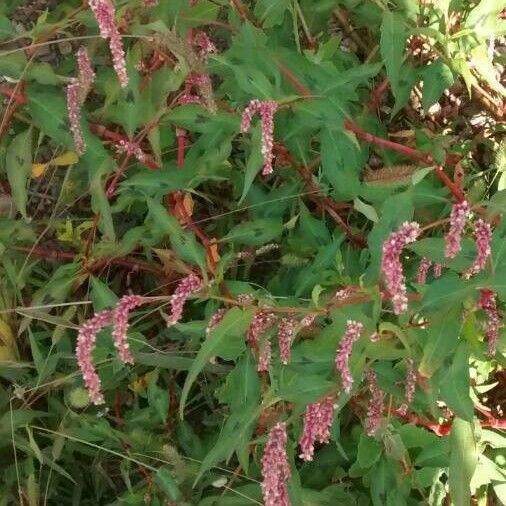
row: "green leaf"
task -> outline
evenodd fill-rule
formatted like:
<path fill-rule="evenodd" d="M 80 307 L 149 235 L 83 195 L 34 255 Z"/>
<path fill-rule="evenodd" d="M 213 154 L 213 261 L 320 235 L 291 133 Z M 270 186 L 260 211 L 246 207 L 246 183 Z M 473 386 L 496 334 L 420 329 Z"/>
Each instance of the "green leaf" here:
<path fill-rule="evenodd" d="M 372 222 L 377 223 L 379 220 L 378 214 L 373 206 L 364 202 L 358 198 L 355 198 L 353 202 L 355 209 L 362 214 Z"/>
<path fill-rule="evenodd" d="M 370 467 L 376 463 L 379 459 L 383 451 L 383 445 L 378 441 L 372 437 L 365 435 L 367 434 L 362 433 L 359 440 L 358 447 L 357 457 L 357 461 L 361 468 L 365 469 Z"/>
<path fill-rule="evenodd" d="M 15 137 L 7 148 L 6 161 L 6 170 L 9 183 L 11 187 L 13 199 L 17 209 L 26 220 L 27 218 L 27 182 L 30 176 L 32 163 L 31 134 L 31 127 L 24 132 L 19 134 Z"/>
<path fill-rule="evenodd" d="M 244 351 L 245 347 L 244 335 L 254 314 L 254 309 L 250 308 L 245 310 L 236 307 L 228 311 L 224 318 L 210 334 L 204 342 L 197 355 L 187 376 L 181 393 L 180 408 L 179 412 L 182 420 L 184 413 L 184 409 L 191 386 L 208 361 L 213 356 L 219 356 L 227 360 L 232 360 L 238 356 Z"/>
<path fill-rule="evenodd" d="M 27 109 L 34 123 L 41 131 L 66 148 L 73 148 L 74 143 L 71 135 L 69 131 L 67 116 L 67 109 L 65 101 L 58 88 L 46 86 L 34 85 L 29 85 L 26 90 L 26 95 L 28 100 Z"/>
<path fill-rule="evenodd" d="M 237 244 L 253 246 L 257 246 L 262 245 L 274 240 L 279 239 L 282 234 L 283 227 L 280 219 L 260 219 L 238 224 L 232 228 L 226 236 L 221 240 L 226 241 L 231 241 Z"/>
<path fill-rule="evenodd" d="M 381 27 L 380 49 L 382 57 L 385 63 L 387 74 L 391 84 L 395 96 L 403 59 L 406 36 L 406 32 L 403 18 L 400 14 L 385 10 L 383 16 Z"/>
<path fill-rule="evenodd" d="M 269 28 L 281 24 L 283 21 L 286 10 L 290 7 L 290 0 L 258 0 L 255 2 L 254 15 L 261 19 L 263 28 Z"/>
<path fill-rule="evenodd" d="M 252 127 L 251 145 L 250 152 L 246 165 L 243 191 L 239 203 L 240 205 L 246 196 L 256 176 L 262 167 L 263 163 L 263 157 L 261 149 L 261 129 L 259 124 Z"/>
<path fill-rule="evenodd" d="M 157 226 L 161 228 L 170 238 L 171 244 L 180 257 L 184 260 L 197 265 L 201 268 L 202 272 L 206 272 L 206 253 L 204 248 L 196 239 L 193 233 L 183 229 L 177 219 L 169 214 L 165 208 L 159 203 L 152 199 L 147 199 L 148 208 L 150 212 L 151 217 Z"/>
<path fill-rule="evenodd" d="M 477 453 L 475 439 L 473 430 L 474 424 L 456 417 L 453 421 L 450 439 L 449 485 L 452 502 L 455 506 L 469 506 L 471 499 L 471 494 L 470 485 L 477 463 Z"/>
<path fill-rule="evenodd" d="M 257 403 L 260 397 L 260 384 L 258 374 L 256 370 L 256 363 L 251 353 L 247 351 L 239 361 L 234 369 L 229 373 L 225 382 L 219 393 L 219 397 L 220 401 L 229 405 L 232 412 L 238 412 L 250 408 Z"/>
<path fill-rule="evenodd" d="M 439 100 L 444 90 L 452 86 L 454 79 L 451 69 L 439 59 L 424 68 L 422 73 L 423 81 L 423 90 L 422 105 L 425 112 L 435 103 Z"/>
<path fill-rule="evenodd" d="M 473 420 L 474 406 L 469 394 L 470 386 L 469 363 L 469 352 L 468 345 L 462 341 L 458 347 L 453 358 L 452 363 L 447 372 L 441 380 L 441 386 L 440 388 L 441 398 L 456 415 L 464 420 L 471 422 Z"/>
<path fill-rule="evenodd" d="M 167 418 L 170 404 L 169 397 L 169 393 L 167 389 L 162 388 L 157 385 L 158 375 L 159 377 L 158 370 L 154 370 L 150 375 L 147 390 L 147 395 L 150 407 L 154 408 L 161 422 L 165 423 Z"/>
<path fill-rule="evenodd" d="M 163 467 L 159 468 L 155 476 L 155 480 L 158 485 L 163 491 L 168 499 L 171 501 L 178 501 L 182 499 L 182 495 L 176 482 L 168 466 Z"/>
<path fill-rule="evenodd" d="M 179 356 L 175 354 L 158 352 L 156 353 L 146 353 L 139 352 L 134 353 L 135 363 L 148 366 L 152 366 L 177 371 L 189 371 L 192 367 L 194 363 L 194 359 L 183 356 Z M 216 373 L 224 373 L 229 369 L 223 365 L 207 363 L 203 370 L 207 372 Z"/>
<path fill-rule="evenodd" d="M 461 318 L 460 311 L 454 310 L 431 315 L 431 322 L 429 327 L 426 332 L 426 341 L 424 347 L 422 360 L 419 367 L 419 373 L 429 378 L 439 369 L 446 359 L 456 348 L 461 325 Z"/>
<path fill-rule="evenodd" d="M 425 294 L 421 309 L 428 311 L 440 311 L 438 310 L 457 308 L 469 297 L 473 295 L 476 289 L 476 283 L 472 280 L 464 280 L 452 273 L 448 273 L 441 278 L 430 284 Z"/>

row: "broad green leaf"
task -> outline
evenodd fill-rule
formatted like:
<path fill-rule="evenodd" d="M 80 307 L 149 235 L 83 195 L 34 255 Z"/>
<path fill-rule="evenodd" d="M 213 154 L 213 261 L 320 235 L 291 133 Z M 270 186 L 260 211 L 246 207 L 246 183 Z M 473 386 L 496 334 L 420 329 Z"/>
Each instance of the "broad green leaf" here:
<path fill-rule="evenodd" d="M 170 215 L 164 207 L 153 199 L 147 199 L 148 208 L 150 212 L 150 215 L 154 222 L 170 238 L 171 244 L 180 257 L 184 260 L 197 265 L 201 268 L 202 272 L 206 272 L 206 252 L 202 245 L 198 243 L 193 233 L 187 230 L 184 230 L 176 218 Z"/>
<path fill-rule="evenodd" d="M 229 405 L 232 412 L 239 412 L 243 410 L 249 409 L 258 402 L 260 395 L 260 384 L 258 374 L 256 370 L 256 363 L 251 353 L 247 351 L 238 362 L 235 368 L 228 374 L 225 382 L 219 393 L 220 401 Z"/>
<path fill-rule="evenodd" d="M 252 135 L 251 138 L 251 147 L 245 170 L 243 191 L 240 199 L 239 204 L 243 202 L 256 176 L 262 167 L 263 163 L 263 157 L 261 149 L 261 129 L 259 124 L 251 128 Z"/>
<path fill-rule="evenodd" d="M 387 74 L 391 84 L 395 96 L 403 59 L 406 36 L 404 20 L 400 14 L 385 10 L 383 16 L 381 27 L 380 49 L 382 57 L 385 63 Z"/>
<path fill-rule="evenodd" d="M 424 345 L 423 356 L 419 368 L 419 373 L 427 377 L 431 377 L 443 364 L 446 359 L 456 348 L 461 325 L 461 319 L 460 312 L 455 309 L 452 311 L 448 311 L 431 315 L 431 321 L 426 333 L 426 341 Z"/>
<path fill-rule="evenodd" d="M 167 369 L 177 371 L 189 371 L 192 367 L 194 363 L 193 359 L 188 357 L 170 353 L 163 353 L 159 352 L 155 353 L 145 353 L 140 352 L 134 353 L 135 363 L 143 365 Z M 209 363 L 204 366 L 204 371 L 214 373 L 223 373 L 229 369 L 222 365 Z"/>
<path fill-rule="evenodd" d="M 377 223 L 379 220 L 378 214 L 373 206 L 364 202 L 358 198 L 355 198 L 353 202 L 355 209 L 362 214 L 372 222 Z"/>
<path fill-rule="evenodd" d="M 282 224 L 280 219 L 259 219 L 248 222 L 241 223 L 232 228 L 229 232 L 222 240 L 225 241 L 230 241 L 237 244 L 253 246 L 259 246 L 267 243 L 271 241 L 279 239 L 282 234 Z"/>
<path fill-rule="evenodd" d="M 32 163 L 31 127 L 24 132 L 17 135 L 8 146 L 6 158 L 6 170 L 12 193 L 12 197 L 17 209 L 26 220 L 27 218 L 27 182 L 30 176 Z"/>
<path fill-rule="evenodd" d="M 470 385 L 469 366 L 469 350 L 467 344 L 463 342 L 457 347 L 452 363 L 447 373 L 442 377 L 440 391 L 442 399 L 455 414 L 457 416 L 472 423 L 474 410 L 474 406 L 469 394 Z"/>
<path fill-rule="evenodd" d="M 469 422 L 456 417 L 453 421 L 450 439 L 449 485 L 452 502 L 455 506 L 469 506 L 471 499 L 471 494 L 470 485 L 477 463 L 477 454 L 473 422 Z"/>
<path fill-rule="evenodd" d="M 439 100 L 444 90 L 452 86 L 454 79 L 451 69 L 439 59 L 424 68 L 422 73 L 423 81 L 423 92 L 422 103 L 424 110 L 426 113 L 431 106 Z"/>
<path fill-rule="evenodd" d="M 245 344 L 244 335 L 254 314 L 254 308 L 243 310 L 236 307 L 227 312 L 224 318 L 203 343 L 198 353 L 186 378 L 181 394 L 180 407 L 179 411 L 181 419 L 184 417 L 184 409 L 191 386 L 208 361 L 213 356 L 219 356 L 227 360 L 232 360 L 241 354 L 245 348 Z"/>
<path fill-rule="evenodd" d="M 372 437 L 365 435 L 367 434 L 361 433 L 358 445 L 357 461 L 360 466 L 365 469 L 370 467 L 376 463 L 379 459 L 383 451 L 383 445 L 378 441 Z"/>
<path fill-rule="evenodd" d="M 286 11 L 290 8 L 291 4 L 290 0 L 258 0 L 255 3 L 254 13 L 262 22 L 263 28 L 270 28 L 282 23 Z"/>
<path fill-rule="evenodd" d="M 58 88 L 54 87 L 34 85 L 27 86 L 26 93 L 28 101 L 27 109 L 35 125 L 43 132 L 65 148 L 70 149 L 74 146 L 73 140 L 69 130 L 67 115 L 67 109 L 65 100 Z"/>
<path fill-rule="evenodd" d="M 167 499 L 171 501 L 178 501 L 182 499 L 182 495 L 172 473 L 168 466 L 164 466 L 159 468 L 155 476 L 155 481 L 158 485 L 163 491 Z"/>
<path fill-rule="evenodd" d="M 428 311 L 437 311 L 445 309 L 459 308 L 464 301 L 475 293 L 476 287 L 476 283 L 472 280 L 464 280 L 452 273 L 448 273 L 441 278 L 430 284 L 425 294 L 424 299 L 421 305 L 421 309 Z"/>

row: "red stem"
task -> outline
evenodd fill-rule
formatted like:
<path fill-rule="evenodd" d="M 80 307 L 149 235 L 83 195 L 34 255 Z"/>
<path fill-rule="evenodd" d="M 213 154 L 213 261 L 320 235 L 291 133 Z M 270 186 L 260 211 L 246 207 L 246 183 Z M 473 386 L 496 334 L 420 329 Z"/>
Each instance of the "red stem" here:
<path fill-rule="evenodd" d="M 102 138 L 113 142 L 118 143 L 122 141 L 127 142 L 132 142 L 128 137 L 128 136 L 109 130 L 105 127 L 101 125 L 94 124 L 90 124 L 90 131 L 96 135 Z M 145 157 L 142 163 L 147 167 L 152 170 L 156 170 L 160 168 L 158 163 L 154 159 L 151 155 L 145 154 Z"/>
<path fill-rule="evenodd" d="M 98 270 L 109 264 L 125 267 L 131 269 L 135 269 L 155 274 L 159 277 L 162 273 L 162 269 L 156 268 L 145 262 L 140 261 L 127 257 L 119 257 L 115 258 L 107 257 L 103 257 L 89 262 L 86 267 L 90 270 Z M 25 253 L 35 257 L 54 260 L 67 260 L 71 261 L 75 260 L 78 254 L 73 252 L 68 252 L 53 250 L 42 247 L 37 247 L 33 248 L 29 247 L 13 247 L 14 250 Z"/>
<path fill-rule="evenodd" d="M 177 128 L 177 156 L 176 167 L 180 168 L 184 167 L 185 161 L 186 138 L 186 131 Z"/>
<path fill-rule="evenodd" d="M 370 95 L 368 105 L 368 109 L 372 114 L 379 108 L 382 97 L 388 88 L 389 84 L 388 78 L 385 78 L 380 84 L 373 89 Z"/>
<path fill-rule="evenodd" d="M 465 200 L 465 195 L 461 189 L 446 175 L 441 166 L 438 165 L 430 155 L 401 144 L 376 136 L 365 131 L 348 119 L 344 121 L 344 127 L 355 134 L 359 138 L 369 143 L 383 148 L 390 149 L 422 162 L 428 165 L 436 165 L 435 174 L 451 192 L 458 201 Z"/>

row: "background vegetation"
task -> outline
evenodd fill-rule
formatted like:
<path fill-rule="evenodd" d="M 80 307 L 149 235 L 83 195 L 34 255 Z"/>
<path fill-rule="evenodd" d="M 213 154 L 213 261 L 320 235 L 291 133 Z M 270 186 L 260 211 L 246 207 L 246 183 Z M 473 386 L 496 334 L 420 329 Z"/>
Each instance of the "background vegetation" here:
<path fill-rule="evenodd" d="M 0 505 L 262 505 L 262 457 L 270 429 L 278 422 L 287 423 L 290 503 L 294 505 L 492 505 L 506 503 L 505 400 L 506 335 L 500 321 L 506 298 L 506 146 L 501 138 L 504 133 L 505 4 L 499 0 L 159 0 L 115 0 L 114 25 L 126 56 L 127 87 L 122 87 L 112 64 L 114 36 L 102 39 L 92 5 L 75 0 L 9 0 L 0 4 L 0 93 L 3 98 L 0 133 Z M 124 366 L 115 352 L 110 328 L 99 333 L 94 358 L 106 403 L 91 405 L 75 355 L 77 330 L 95 312 L 111 308 L 128 293 L 154 297 L 131 314 L 128 337 L 135 364 Z M 406 221 L 419 223 L 423 232 L 401 254 L 410 298 L 407 311 L 394 315 L 382 268 L 383 242 Z M 313 462 L 301 460 L 299 446 L 306 407 L 327 396 L 336 400 L 328 444 L 317 444 Z M 252 99 L 274 102 L 273 174 L 262 175 L 268 128 L 255 118 L 247 133 L 241 133 L 241 115 Z M 349 359 L 354 384 L 348 394 L 333 362 L 349 319 L 364 325 Z M 191 271 L 202 279 L 203 288 L 192 296 L 176 326 L 165 324 L 174 289 Z M 444 258 L 452 204 L 464 200 L 472 207 L 463 230 L 462 249 L 455 258 Z M 464 275 L 477 256 L 473 228 L 480 218 L 494 231 L 485 269 L 469 279 Z M 296 318 L 296 333 L 287 365 L 280 360 L 274 320 Z M 76 123 L 68 119 L 67 96 L 71 84 L 79 85 L 80 124 L 85 150 L 75 144 Z M 275 318 L 255 347 L 245 337 L 260 306 Z M 495 356 L 487 353 L 492 311 L 479 302 L 485 292 L 496 298 L 499 334 Z M 96 78 L 92 84 L 80 82 L 76 54 L 81 46 L 87 49 Z M 371 418 L 371 370 L 384 397 L 375 429 L 367 431 Z M 257 360 L 270 341 L 273 355 L 267 371 L 257 372 Z M 423 284 L 416 273 L 423 258 L 436 266 Z M 207 324 L 219 308 L 227 310 L 223 320 L 206 335 Z M 410 371 L 414 396 L 408 409 L 401 411 Z"/>

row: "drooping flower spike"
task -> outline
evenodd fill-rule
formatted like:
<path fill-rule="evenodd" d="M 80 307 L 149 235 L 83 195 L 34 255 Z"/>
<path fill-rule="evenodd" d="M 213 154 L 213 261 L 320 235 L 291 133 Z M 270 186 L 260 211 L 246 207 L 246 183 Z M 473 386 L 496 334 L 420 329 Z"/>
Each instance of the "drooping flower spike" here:
<path fill-rule="evenodd" d="M 70 129 L 73 136 L 75 149 L 78 155 L 84 155 L 86 148 L 80 123 L 81 115 L 81 108 L 84 103 L 93 83 L 95 79 L 95 74 L 92 68 L 90 59 L 85 48 L 81 47 L 77 52 L 78 76 L 72 79 L 66 89 L 67 107 Z"/>
<path fill-rule="evenodd" d="M 346 330 L 343 335 L 336 353 L 335 362 L 336 369 L 340 374 L 343 388 L 346 393 L 350 393 L 353 383 L 353 379 L 349 367 L 349 362 L 354 342 L 358 340 L 363 330 L 363 324 L 352 320 L 348 320 Z"/>
<path fill-rule="evenodd" d="M 118 77 L 121 87 L 125 88 L 128 84 L 128 76 L 126 68 L 125 55 L 122 42 L 121 35 L 117 27 L 115 20 L 115 9 L 112 0 L 89 0 L 89 5 L 97 21 L 100 31 L 101 37 L 106 40 L 109 39 L 109 44 L 114 68 Z"/>
<path fill-rule="evenodd" d="M 192 272 L 191 274 L 181 280 L 175 290 L 170 300 L 171 306 L 171 312 L 167 321 L 167 326 L 169 327 L 179 322 L 182 318 L 184 306 L 189 297 L 202 289 L 203 285 L 201 278 Z"/>
<path fill-rule="evenodd" d="M 261 462 L 262 466 L 262 481 L 261 485 L 264 502 L 264 506 L 291 506 L 288 494 L 287 482 L 291 474 L 286 452 L 287 438 L 286 427 L 286 423 L 278 423 L 271 429 Z"/>
<path fill-rule="evenodd" d="M 314 456 L 314 448 L 315 442 L 319 442 L 325 444 L 329 442 L 330 438 L 330 430 L 332 423 L 336 405 L 334 396 L 330 395 L 325 397 L 322 401 L 310 404 L 305 409 L 303 432 L 300 439 L 299 444 L 301 452 L 299 457 L 306 461 L 312 461 Z"/>
<path fill-rule="evenodd" d="M 241 133 L 245 133 L 249 130 L 253 116 L 257 113 L 261 116 L 262 140 L 263 169 L 261 174 L 268 175 L 273 172 L 273 149 L 274 141 L 273 137 L 274 129 L 274 115 L 278 108 L 278 104 L 273 101 L 261 101 L 257 99 L 253 99 L 243 111 L 241 123 Z"/>
<path fill-rule="evenodd" d="M 462 236 L 466 222 L 471 210 L 469 203 L 465 200 L 455 203 L 452 207 L 450 219 L 450 228 L 446 237 L 445 256 L 448 258 L 455 258 L 461 249 L 461 242 Z"/>
<path fill-rule="evenodd" d="M 417 274 L 417 283 L 420 284 L 425 284 L 428 272 L 432 264 L 432 262 L 428 259 L 429 258 L 423 257 L 420 262 Z"/>
<path fill-rule="evenodd" d="M 468 270 L 464 274 L 464 278 L 468 279 L 482 271 L 485 268 L 488 257 L 490 256 L 491 250 L 492 230 L 490 224 L 479 218 L 475 223 L 474 233 L 475 237 L 475 242 L 477 253 L 475 260 Z"/>
<path fill-rule="evenodd" d="M 209 320 L 209 321 L 206 328 L 206 336 L 209 336 L 212 331 L 223 319 L 228 311 L 224 308 L 220 308 L 213 314 Z"/>
<path fill-rule="evenodd" d="M 270 326 L 274 324 L 276 318 L 274 313 L 268 311 L 263 309 L 256 310 L 256 312 L 250 324 L 248 329 L 247 336 L 248 343 L 250 347 L 255 348 L 258 346 L 260 337 Z"/>
<path fill-rule="evenodd" d="M 379 427 L 383 416 L 384 406 L 384 394 L 378 385 L 376 373 L 371 369 L 367 368 L 365 374 L 368 389 L 370 393 L 370 398 L 367 409 L 366 428 L 367 435 L 374 435 Z"/>
<path fill-rule="evenodd" d="M 296 318 L 288 316 L 281 319 L 278 325 L 278 341 L 279 345 L 280 355 L 281 362 L 285 365 L 289 363 L 291 352 L 291 348 L 293 340 L 295 336 L 295 331 L 297 327 L 298 323 Z"/>
<path fill-rule="evenodd" d="M 408 359 L 407 364 L 407 368 L 405 388 L 404 401 L 399 408 L 398 412 L 401 416 L 405 416 L 413 400 L 416 388 L 417 376 L 416 370 L 412 359 Z"/>
<path fill-rule="evenodd" d="M 104 398 L 101 392 L 101 384 L 100 379 L 93 364 L 93 360 L 92 355 L 95 348 L 97 334 L 105 327 L 112 322 L 113 311 L 102 311 L 97 313 L 80 327 L 77 340 L 76 353 L 76 358 L 84 380 L 85 386 L 88 392 L 91 402 L 96 405 L 100 405 L 104 403 Z"/>
<path fill-rule="evenodd" d="M 147 299 L 138 295 L 125 295 L 118 302 L 113 312 L 112 320 L 113 326 L 112 335 L 114 344 L 121 361 L 126 364 L 134 364 L 134 359 L 130 352 L 127 338 L 127 334 L 129 326 L 128 320 L 129 312 L 148 301 Z"/>
<path fill-rule="evenodd" d="M 417 238 L 420 232 L 419 224 L 415 222 L 405 222 L 397 231 L 392 233 L 383 245 L 382 269 L 384 276 L 386 285 L 392 299 L 393 309 L 394 313 L 398 315 L 407 310 L 408 304 L 407 292 L 404 273 L 400 257 L 403 249 L 406 245 L 414 242 Z"/>
<path fill-rule="evenodd" d="M 480 308 L 487 314 L 486 336 L 488 347 L 488 354 L 490 357 L 494 357 L 496 353 L 497 341 L 500 321 L 496 299 L 496 293 L 489 289 L 482 289 L 480 292 L 480 302 L 479 300 Z"/>

